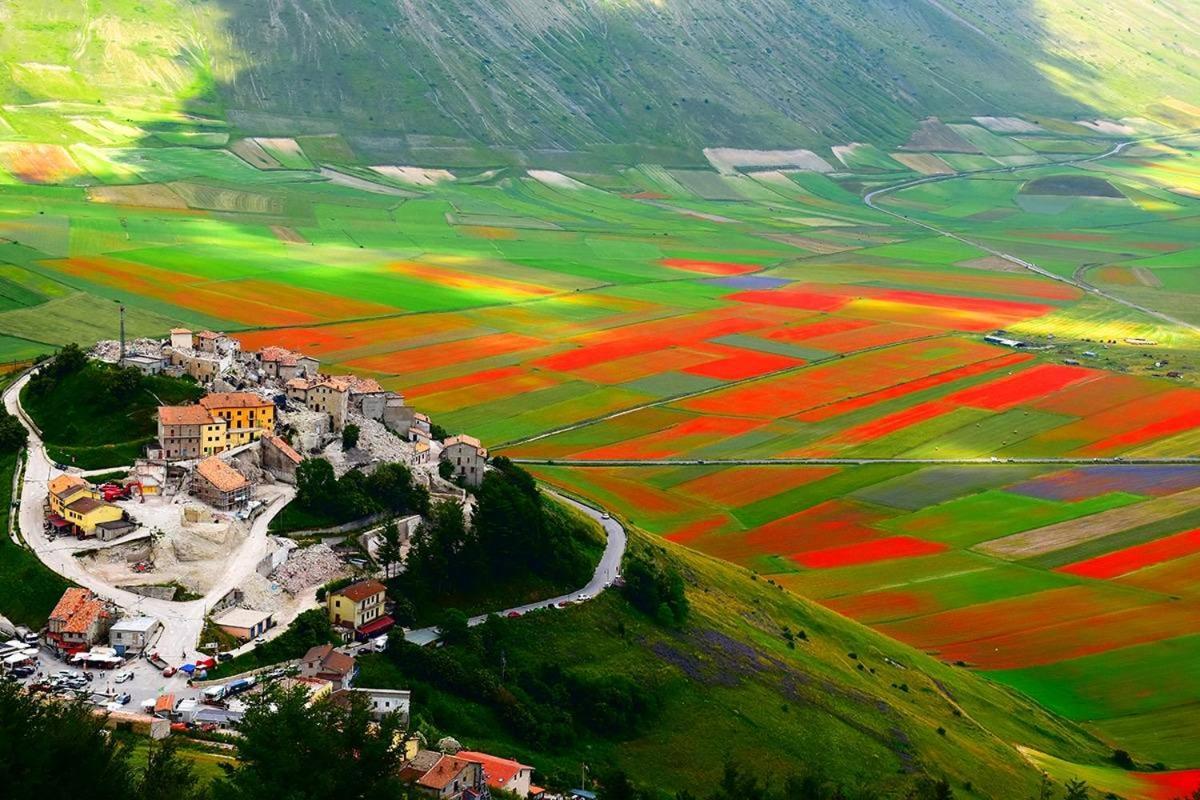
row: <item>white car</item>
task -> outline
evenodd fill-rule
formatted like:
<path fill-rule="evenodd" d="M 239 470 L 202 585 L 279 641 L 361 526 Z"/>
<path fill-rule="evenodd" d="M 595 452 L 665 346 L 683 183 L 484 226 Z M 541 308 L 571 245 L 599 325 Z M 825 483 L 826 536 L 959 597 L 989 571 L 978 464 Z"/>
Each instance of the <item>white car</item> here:
<path fill-rule="evenodd" d="M 611 516 L 609 512 L 603 512 L 601 515 L 602 519 L 607 520 L 611 518 Z"/>
<path fill-rule="evenodd" d="M 134 679 L 134 672 L 126 670 L 116 673 L 114 677 L 114 682 L 118 684 L 130 681 Z"/>

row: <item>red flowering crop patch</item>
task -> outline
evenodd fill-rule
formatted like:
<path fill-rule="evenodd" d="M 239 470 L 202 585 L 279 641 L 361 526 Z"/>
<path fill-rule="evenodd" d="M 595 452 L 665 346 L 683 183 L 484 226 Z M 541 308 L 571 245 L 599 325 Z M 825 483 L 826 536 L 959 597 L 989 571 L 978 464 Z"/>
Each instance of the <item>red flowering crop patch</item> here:
<path fill-rule="evenodd" d="M 931 374 L 996 357 L 996 350 L 984 344 L 957 339 L 938 339 L 897 345 L 880 354 L 856 356 L 814 366 L 788 375 L 757 381 L 681 402 L 680 407 L 704 413 L 728 414 L 733 413 L 770 419 L 776 419 L 849 398 L 902 384 Z"/>
<path fill-rule="evenodd" d="M 866 443 L 916 424 L 936 417 L 953 409 L 953 406 L 941 401 L 929 401 L 879 418 L 845 430 L 836 436 L 835 441 L 843 443 Z"/>
<path fill-rule="evenodd" d="M 931 555 L 948 550 L 947 545 L 906 536 L 893 536 L 863 542 L 792 554 L 789 558 L 803 566 L 814 569 L 823 569 Z"/>
<path fill-rule="evenodd" d="M 731 467 L 690 480 L 672 488 L 675 492 L 726 508 L 734 509 L 837 474 L 841 468 L 829 466 L 762 466 L 747 465 Z"/>
<path fill-rule="evenodd" d="M 842 615 L 868 625 L 890 620 L 913 617 L 936 612 L 941 608 L 928 593 L 922 593 L 892 589 L 826 599 L 822 604 Z"/>
<path fill-rule="evenodd" d="M 682 371 L 691 374 L 723 380 L 737 380 L 749 378 L 801 365 L 805 363 L 802 359 L 757 351 L 725 348 L 735 353 L 725 357 L 688 367 Z"/>
<path fill-rule="evenodd" d="M 1055 310 L 1053 306 L 1044 304 L 957 295 L 947 295 L 907 290 L 889 290 L 878 295 L 880 299 L 934 308 L 942 308 L 1011 317 L 1017 319 L 1029 318 L 1043 315 Z"/>
<path fill-rule="evenodd" d="M 763 421 L 730 417 L 704 416 L 689 420 L 640 438 L 619 442 L 574 454 L 575 459 L 649 460 L 667 458 L 744 433 L 767 424 Z"/>
<path fill-rule="evenodd" d="M 1038 618 L 1039 624 L 1010 635 L 981 637 L 979 630 L 991 632 L 988 628 L 980 628 L 968 639 L 938 647 L 940 658 L 947 661 L 963 661 L 982 669 L 1013 669 L 1055 663 L 1119 649 L 1192 634 L 1200 623 L 1200 605 L 1194 602 L 1165 601 L 1086 618 L 1055 622 L 1059 610 L 1052 607 L 1043 608 Z"/>
<path fill-rule="evenodd" d="M 752 317 L 722 312 L 693 315 L 685 319 L 671 318 L 606 330 L 576 339 L 577 348 L 554 354 L 535 363 L 537 367 L 562 371 L 578 370 L 613 360 L 649 353 L 669 347 L 694 345 L 714 338 L 753 331 L 779 324 L 770 314 Z"/>
<path fill-rule="evenodd" d="M 773 340 L 792 343 L 805 341 L 815 338 L 859 330 L 879 325 L 876 322 L 846 317 L 830 317 L 821 318 L 816 320 L 778 329 L 765 334 L 765 338 Z"/>
<path fill-rule="evenodd" d="M 1142 568 L 1200 552 L 1200 528 L 1172 535 L 1153 541 L 1123 549 L 1062 567 L 1058 571 L 1091 578 L 1102 579 L 1115 578 Z"/>
<path fill-rule="evenodd" d="M 1147 786 L 1147 795 L 1155 800 L 1175 800 L 1182 798 L 1193 797 L 1195 792 L 1200 791 L 1200 769 L 1146 773 L 1136 773 L 1138 779 Z"/>
<path fill-rule="evenodd" d="M 760 265 L 741 263 L 699 260 L 682 258 L 667 258 L 660 261 L 661 265 L 674 269 L 715 276 L 729 276 L 747 274 L 764 268 Z"/>
<path fill-rule="evenodd" d="M 426 369 L 431 365 L 442 367 L 495 356 L 511 354 L 547 345 L 545 341 L 531 337 L 513 333 L 497 333 L 463 340 L 402 350 L 375 356 L 370 356 L 346 362 L 347 366 L 398 375 Z"/>
<path fill-rule="evenodd" d="M 885 518 L 884 514 L 849 501 L 837 499 L 827 501 L 778 519 L 744 533 L 726 534 L 703 541 L 696 546 L 710 555 L 737 563 L 747 564 L 764 555 L 777 555 L 809 550 L 816 550 L 861 542 L 879 537 L 880 531 L 871 525 Z"/>
<path fill-rule="evenodd" d="M 797 287 L 777 290 L 749 290 L 729 295 L 726 299 L 747 303 L 795 309 L 829 312 L 839 310 L 848 304 L 853 298 L 834 293 L 817 291 L 810 288 Z"/>
<path fill-rule="evenodd" d="M 818 407 L 795 415 L 795 419 L 806 422 L 818 422 L 903 396 L 1024 362 L 1032 358 L 1031 354 L 1011 353 L 988 360 L 966 365 L 904 383 Z"/>
<path fill-rule="evenodd" d="M 996 411 L 1006 410 L 1025 402 L 1051 394 L 1071 385 L 1087 380 L 1095 380 L 1102 376 L 1101 372 L 1080 367 L 1063 365 L 1041 364 L 1025 370 L 1014 375 L 998 379 L 982 385 L 956 393 L 945 398 L 947 402 Z"/>
<path fill-rule="evenodd" d="M 881 323 L 864 329 L 847 331 L 811 338 L 803 346 L 836 353 L 848 353 L 938 335 L 944 331 L 912 324 L 891 323 Z"/>

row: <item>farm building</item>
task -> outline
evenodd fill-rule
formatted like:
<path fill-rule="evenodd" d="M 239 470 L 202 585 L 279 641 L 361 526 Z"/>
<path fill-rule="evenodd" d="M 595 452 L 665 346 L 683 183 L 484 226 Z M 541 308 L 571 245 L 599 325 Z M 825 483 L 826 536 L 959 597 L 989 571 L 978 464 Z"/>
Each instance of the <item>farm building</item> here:
<path fill-rule="evenodd" d="M 216 456 L 210 456 L 199 463 L 193 473 L 191 481 L 191 493 L 209 505 L 220 510 L 230 510 L 243 506 L 251 499 L 252 487 L 248 479 L 233 467 Z"/>
<path fill-rule="evenodd" d="M 47 643 L 53 648 L 61 652 L 74 653 L 86 650 L 103 637 L 113 623 L 114 615 L 109 606 L 89 590 L 81 587 L 71 587 L 66 590 L 49 616 L 46 637 Z"/>
<path fill-rule="evenodd" d="M 274 626 L 273 615 L 269 613 L 246 608 L 233 607 L 213 617 L 212 621 L 220 628 L 236 638 L 245 641 L 258 637 Z"/>
<path fill-rule="evenodd" d="M 122 618 L 115 623 L 109 631 L 109 642 L 119 656 L 128 653 L 139 653 L 144 651 L 155 635 L 161 628 L 161 623 L 155 618 L 143 616 Z"/>
<path fill-rule="evenodd" d="M 478 487 L 482 482 L 488 455 L 487 451 L 476 438 L 465 435 L 451 436 L 445 440 L 441 458 L 453 466 L 453 476 L 468 485 Z"/>

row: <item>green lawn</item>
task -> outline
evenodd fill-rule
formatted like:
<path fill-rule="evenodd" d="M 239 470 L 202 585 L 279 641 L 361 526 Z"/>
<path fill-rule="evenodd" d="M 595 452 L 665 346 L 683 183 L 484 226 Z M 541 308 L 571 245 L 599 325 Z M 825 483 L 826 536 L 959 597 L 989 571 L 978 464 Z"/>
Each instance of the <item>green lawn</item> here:
<path fill-rule="evenodd" d="M 114 403 L 106 393 L 101 382 L 102 372 L 111 368 L 90 362 L 80 372 L 64 376 L 47 391 L 39 392 L 32 381 L 22 392 L 22 403 L 41 430 L 51 457 L 57 461 L 86 469 L 129 465 L 156 436 L 156 411 L 159 404 L 178 404 L 197 400 L 204 393 L 194 382 L 163 376 L 145 376 L 139 389 L 128 403 Z"/>
<path fill-rule="evenodd" d="M 0 613 L 16 623 L 37 629 L 43 626 L 49 614 L 69 583 L 44 565 L 31 551 L 14 543 L 6 534 L 12 499 L 11 492 L 13 475 L 17 462 L 17 453 L 0 454 Z"/>

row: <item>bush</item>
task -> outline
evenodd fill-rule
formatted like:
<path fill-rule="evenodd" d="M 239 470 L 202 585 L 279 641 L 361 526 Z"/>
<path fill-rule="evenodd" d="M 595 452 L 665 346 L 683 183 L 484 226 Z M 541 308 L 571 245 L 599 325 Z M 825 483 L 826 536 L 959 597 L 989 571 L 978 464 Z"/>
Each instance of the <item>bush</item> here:
<path fill-rule="evenodd" d="M 628 556 L 624 574 L 624 594 L 634 607 L 651 617 L 659 624 L 668 627 L 682 626 L 686 620 L 689 609 L 682 578 L 673 567 L 665 567 L 640 554 Z"/>

